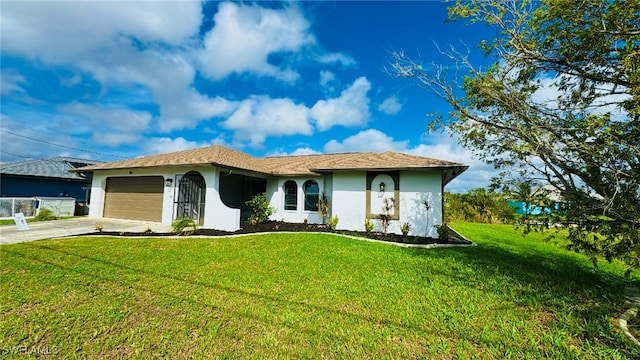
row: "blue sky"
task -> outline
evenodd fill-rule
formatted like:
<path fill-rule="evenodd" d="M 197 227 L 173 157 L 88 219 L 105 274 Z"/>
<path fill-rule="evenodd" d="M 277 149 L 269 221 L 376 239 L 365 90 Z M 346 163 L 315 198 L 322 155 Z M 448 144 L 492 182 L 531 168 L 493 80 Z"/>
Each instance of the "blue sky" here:
<path fill-rule="evenodd" d="M 265 2 L 162 2 L 3 1 L 0 19 L 2 37 L 0 150 L 2 162 L 63 155 L 107 161 L 219 144 L 258 156 L 392 150 L 465 163 L 471 168 L 448 186 L 449 191 L 461 191 L 485 185 L 495 172 L 456 144 L 456 140 L 443 133 L 426 134 L 427 114 L 437 111 L 447 114 L 451 108 L 410 81 L 391 77 L 384 71 L 391 60 L 390 51 L 402 50 L 428 64 L 432 62 L 449 65 L 433 43 L 443 48 L 469 46 L 474 64 L 489 64 L 475 46 L 482 39 L 495 35 L 488 29 L 459 22 L 446 23 L 446 3 L 432 1 L 384 2 L 311 2 L 289 3 Z"/>

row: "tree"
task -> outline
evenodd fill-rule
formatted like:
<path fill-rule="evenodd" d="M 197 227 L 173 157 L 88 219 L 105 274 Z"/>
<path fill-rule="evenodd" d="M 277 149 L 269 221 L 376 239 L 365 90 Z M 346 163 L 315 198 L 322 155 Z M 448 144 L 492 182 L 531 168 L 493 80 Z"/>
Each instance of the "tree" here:
<path fill-rule="evenodd" d="M 445 213 L 447 216 L 447 222 L 454 221 L 467 221 L 485 223 L 513 223 L 515 219 L 515 209 L 510 206 L 506 197 L 502 194 L 492 192 L 488 192 L 483 188 L 477 188 L 461 194 L 445 193 L 444 198 Z"/>
<path fill-rule="evenodd" d="M 516 183 L 515 179 L 549 184 L 558 190 L 568 207 L 552 221 L 569 226 L 571 249 L 585 252 L 595 261 L 597 255 L 607 259 L 620 258 L 635 267 L 640 267 L 640 64 L 640 0 L 524 1 L 520 0 L 484 1 L 458 2 L 449 9 L 450 21 L 462 20 L 486 25 L 496 30 L 496 38 L 479 43 L 479 47 L 494 63 L 485 70 L 473 65 L 467 54 L 452 48 L 444 53 L 455 63 L 454 74 L 445 66 L 426 67 L 402 52 L 394 52 L 390 72 L 398 77 L 410 77 L 454 107 L 448 118 L 436 113 L 429 124 L 430 129 L 444 128 L 457 135 L 462 145 L 472 150 L 478 156 L 503 171 L 493 183 L 507 188 Z M 455 76 L 465 73 L 462 79 Z"/>

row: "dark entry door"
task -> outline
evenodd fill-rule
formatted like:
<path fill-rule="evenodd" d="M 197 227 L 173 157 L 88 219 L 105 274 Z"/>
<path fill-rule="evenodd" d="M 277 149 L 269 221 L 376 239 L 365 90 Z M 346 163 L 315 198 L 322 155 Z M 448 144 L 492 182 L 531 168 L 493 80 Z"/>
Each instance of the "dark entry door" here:
<path fill-rule="evenodd" d="M 204 224 L 204 213 L 205 205 L 206 185 L 204 179 L 200 173 L 196 172 L 189 172 L 180 178 L 178 188 L 177 186 L 178 193 L 176 197 L 176 218 L 190 218 L 196 221 L 197 224 L 202 225 Z"/>

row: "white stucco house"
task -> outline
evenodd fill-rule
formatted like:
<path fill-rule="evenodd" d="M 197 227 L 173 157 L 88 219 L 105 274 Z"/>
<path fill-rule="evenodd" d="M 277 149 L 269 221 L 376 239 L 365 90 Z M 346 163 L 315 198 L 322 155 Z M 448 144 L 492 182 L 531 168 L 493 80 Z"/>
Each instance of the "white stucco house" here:
<path fill-rule="evenodd" d="M 231 231 L 238 230 L 251 213 L 245 202 L 257 194 L 266 192 L 271 205 L 275 210 L 270 219 L 297 222 L 322 223 L 317 204 L 318 200 L 324 193 L 330 205 L 330 216 L 339 216 L 338 229 L 363 231 L 366 217 L 372 219 L 380 230 L 379 217 L 386 197 L 394 199 L 389 232 L 400 233 L 401 224 L 409 222 L 412 235 L 438 237 L 434 225 L 443 223 L 443 197 L 445 185 L 469 167 L 464 164 L 393 152 L 375 153 L 351 153 L 258 158 L 220 145 L 88 166 L 75 171 L 93 172 L 89 217 L 96 218 L 106 217 L 143 220 L 171 224 L 175 218 L 190 217 L 197 221 L 201 227 Z"/>

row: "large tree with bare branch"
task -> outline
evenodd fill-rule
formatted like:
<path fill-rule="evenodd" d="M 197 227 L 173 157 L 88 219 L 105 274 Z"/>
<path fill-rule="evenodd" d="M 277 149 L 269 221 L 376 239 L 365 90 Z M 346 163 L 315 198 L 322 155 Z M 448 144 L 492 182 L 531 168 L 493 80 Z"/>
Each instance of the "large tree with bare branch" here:
<path fill-rule="evenodd" d="M 421 85 L 449 103 L 453 108 L 450 114 L 435 114 L 430 121 L 430 129 L 445 127 L 458 136 L 462 144 L 504 172 L 495 180 L 505 187 L 520 182 L 552 184 L 559 191 L 567 206 L 550 220 L 569 227 L 572 249 L 585 252 L 592 257 L 618 258 L 635 267 L 640 267 L 640 0 L 599 0 L 483 1 L 460 1 L 449 8 L 450 20 L 482 23 L 496 29 L 497 36 L 478 44 L 485 54 L 496 62 L 486 69 L 475 66 L 466 54 L 453 48 L 443 51 L 454 63 L 429 66 L 403 52 L 394 52 L 390 70 L 396 76 L 415 79 Z"/>

